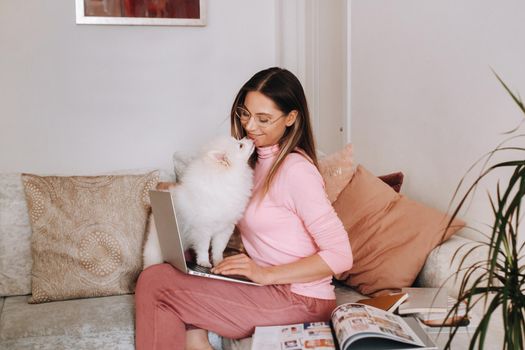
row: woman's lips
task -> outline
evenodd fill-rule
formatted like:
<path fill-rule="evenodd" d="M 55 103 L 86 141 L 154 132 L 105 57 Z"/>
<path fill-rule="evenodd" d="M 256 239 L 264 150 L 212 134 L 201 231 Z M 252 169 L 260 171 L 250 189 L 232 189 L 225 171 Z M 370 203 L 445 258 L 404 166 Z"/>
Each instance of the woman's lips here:
<path fill-rule="evenodd" d="M 248 134 L 248 137 L 253 140 L 254 139 L 259 136 L 262 136 L 262 134 Z"/>

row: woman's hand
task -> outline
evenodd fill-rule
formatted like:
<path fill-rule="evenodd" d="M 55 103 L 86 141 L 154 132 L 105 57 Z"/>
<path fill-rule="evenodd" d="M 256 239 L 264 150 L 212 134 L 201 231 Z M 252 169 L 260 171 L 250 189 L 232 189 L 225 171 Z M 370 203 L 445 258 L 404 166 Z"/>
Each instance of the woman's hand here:
<path fill-rule="evenodd" d="M 263 285 L 271 284 L 269 270 L 256 264 L 251 258 L 244 254 L 239 254 L 227 257 L 211 270 L 213 273 L 227 275 L 240 275 Z"/>

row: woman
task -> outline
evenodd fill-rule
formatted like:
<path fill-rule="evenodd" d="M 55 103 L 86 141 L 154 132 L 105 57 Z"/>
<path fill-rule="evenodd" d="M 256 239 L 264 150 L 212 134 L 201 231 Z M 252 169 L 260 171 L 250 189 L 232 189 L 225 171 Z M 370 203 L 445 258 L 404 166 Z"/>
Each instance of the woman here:
<path fill-rule="evenodd" d="M 289 71 L 279 68 L 269 68 L 254 75 L 239 91 L 233 105 L 231 115 L 231 132 L 236 138 L 250 137 L 257 147 L 249 162 L 254 168 L 254 191 L 243 217 L 238 224 L 243 243 L 249 256 L 242 254 L 227 257 L 213 269 L 213 273 L 242 275 L 264 286 L 260 287 L 203 278 L 183 274 L 168 264 L 154 265 L 143 271 L 137 283 L 136 294 L 136 349 L 211 349 L 207 337 L 207 329 L 229 338 L 241 338 L 250 336 L 256 326 L 311 322 L 327 320 L 335 306 L 335 296 L 331 280 L 332 275 L 349 270 L 352 265 L 352 255 L 347 234 L 325 193 L 323 180 L 319 172 L 305 95 L 299 80 Z"/>

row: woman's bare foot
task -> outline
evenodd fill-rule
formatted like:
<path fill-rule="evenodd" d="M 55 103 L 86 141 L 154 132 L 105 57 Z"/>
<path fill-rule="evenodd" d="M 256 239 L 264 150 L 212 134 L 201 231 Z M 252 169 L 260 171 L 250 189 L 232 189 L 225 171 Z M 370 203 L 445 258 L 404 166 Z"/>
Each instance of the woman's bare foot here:
<path fill-rule="evenodd" d="M 208 340 L 208 331 L 203 329 L 191 329 L 186 331 L 186 343 L 185 350 L 213 350 Z"/>

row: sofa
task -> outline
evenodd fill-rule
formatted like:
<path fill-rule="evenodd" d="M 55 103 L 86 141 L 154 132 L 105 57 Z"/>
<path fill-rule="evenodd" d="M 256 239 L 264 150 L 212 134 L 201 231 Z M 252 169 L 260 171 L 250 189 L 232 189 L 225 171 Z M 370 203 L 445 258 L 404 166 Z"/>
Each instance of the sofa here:
<path fill-rule="evenodd" d="M 31 292 L 30 282 L 32 261 L 30 251 L 31 231 L 23 187 L 19 174 L 0 174 L 0 250 L 0 288 L 0 349 L 134 349 L 134 297 L 132 293 L 117 295 L 99 296 L 30 304 Z M 435 287 L 444 286 L 452 297 L 457 295 L 458 283 L 449 278 L 457 267 L 458 259 L 452 261 L 452 257 L 457 248 L 464 252 L 476 243 L 458 233 L 433 249 L 428 256 L 414 284 L 418 286 Z M 224 339 L 215 334 L 209 334 L 210 341 L 215 349 L 250 349 L 251 338 L 238 340 Z M 346 285 L 335 282 L 338 304 L 362 299 L 363 295 Z M 496 349 L 501 343 L 502 331 L 501 320 L 496 320 L 485 348 Z M 469 334 L 463 332 L 454 340 L 453 349 L 464 349 L 468 347 Z M 441 347 L 445 344 L 448 337 L 446 333 L 432 335 Z M 483 250 L 476 254 L 470 255 L 468 261 L 472 262 L 482 260 Z M 160 180 L 173 181 L 170 172 L 161 172 Z M 9 256 L 17 256 L 17 269 L 12 268 Z M 478 320 L 483 306 L 479 304 L 473 315 Z"/>

